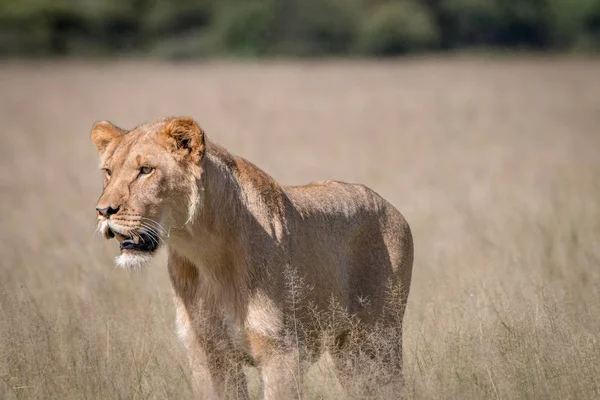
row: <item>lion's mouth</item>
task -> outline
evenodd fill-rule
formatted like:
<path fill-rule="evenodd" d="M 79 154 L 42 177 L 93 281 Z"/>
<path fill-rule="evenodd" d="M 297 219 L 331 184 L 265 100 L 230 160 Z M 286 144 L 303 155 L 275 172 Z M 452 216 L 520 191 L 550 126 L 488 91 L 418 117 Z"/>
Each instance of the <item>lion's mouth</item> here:
<path fill-rule="evenodd" d="M 134 235 L 126 235 L 110 227 L 109 226 L 106 234 L 107 238 L 116 238 L 120 243 L 120 247 L 121 251 L 127 250 L 131 250 L 150 253 L 155 251 L 158 246 L 158 242 L 155 238 L 148 234 L 143 232 L 137 233 Z"/>

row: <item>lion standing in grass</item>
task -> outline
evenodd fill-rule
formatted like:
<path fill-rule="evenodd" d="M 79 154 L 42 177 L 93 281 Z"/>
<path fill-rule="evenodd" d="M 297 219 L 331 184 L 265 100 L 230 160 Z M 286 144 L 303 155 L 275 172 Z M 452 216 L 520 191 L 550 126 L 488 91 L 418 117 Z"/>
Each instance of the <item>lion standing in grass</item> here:
<path fill-rule="evenodd" d="M 104 177 L 104 190 L 97 204 L 99 228 L 106 238 L 119 239 L 121 252 L 115 261 L 122 267 L 139 268 L 149 261 L 161 245 L 168 247 L 168 268 L 175 296 L 178 332 L 188 351 L 198 391 L 207 398 L 248 398 L 242 363 L 258 366 L 262 377 L 264 398 L 283 399 L 298 395 L 301 375 L 298 371 L 301 339 L 311 351 L 320 351 L 317 341 L 309 340 L 312 335 L 317 336 L 323 328 L 314 323 L 313 315 L 329 311 L 332 299 L 365 328 L 394 324 L 400 330 L 412 274 L 413 246 L 409 224 L 393 206 L 365 186 L 331 181 L 315 183 L 304 186 L 282 186 L 253 164 L 228 152 L 208 139 L 195 121 L 189 118 L 162 118 L 127 132 L 107 122 L 96 122 L 90 134 L 99 151 Z M 388 347 L 390 368 L 401 369 L 401 334 L 397 346 Z M 390 284 L 404 288 L 390 309 L 385 297 Z M 290 301 L 289 277 L 302 283 L 303 293 Z M 348 332 L 340 327 L 333 342 L 342 350 Z"/>

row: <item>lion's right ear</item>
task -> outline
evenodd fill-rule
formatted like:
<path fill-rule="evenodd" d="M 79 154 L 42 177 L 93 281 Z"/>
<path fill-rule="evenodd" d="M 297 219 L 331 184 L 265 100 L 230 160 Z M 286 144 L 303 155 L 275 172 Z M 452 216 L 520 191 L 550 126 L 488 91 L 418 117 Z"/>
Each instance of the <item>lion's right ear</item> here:
<path fill-rule="evenodd" d="M 181 159 L 188 160 L 196 164 L 202 159 L 204 153 L 205 143 L 204 132 L 192 118 L 186 117 L 178 117 L 170 120 L 167 124 L 162 132 L 162 137 L 165 141 L 168 147 Z"/>
<path fill-rule="evenodd" d="M 107 121 L 99 121 L 94 124 L 91 131 L 91 138 L 100 153 L 101 154 L 105 152 L 110 143 L 121 138 L 126 132 L 126 131 Z"/>

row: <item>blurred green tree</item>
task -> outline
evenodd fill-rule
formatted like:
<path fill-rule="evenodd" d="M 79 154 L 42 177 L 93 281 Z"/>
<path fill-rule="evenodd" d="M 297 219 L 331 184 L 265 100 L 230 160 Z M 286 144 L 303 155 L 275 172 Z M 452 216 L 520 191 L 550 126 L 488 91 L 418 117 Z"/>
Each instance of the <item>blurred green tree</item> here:
<path fill-rule="evenodd" d="M 439 42 L 438 30 L 431 16 L 428 8 L 417 2 L 390 2 L 375 6 L 370 14 L 365 20 L 358 46 L 361 51 L 367 54 L 385 56 L 425 50 L 437 47 Z"/>
<path fill-rule="evenodd" d="M 0 56 L 18 55 L 23 56 L 152 54 L 161 57 L 193 57 L 219 55 L 250 56 L 278 55 L 312 56 L 353 54 L 392 56 L 409 52 L 480 47 L 509 49 L 514 48 L 560 51 L 576 50 L 597 51 L 600 47 L 600 0 L 220 0 L 0 0 Z"/>

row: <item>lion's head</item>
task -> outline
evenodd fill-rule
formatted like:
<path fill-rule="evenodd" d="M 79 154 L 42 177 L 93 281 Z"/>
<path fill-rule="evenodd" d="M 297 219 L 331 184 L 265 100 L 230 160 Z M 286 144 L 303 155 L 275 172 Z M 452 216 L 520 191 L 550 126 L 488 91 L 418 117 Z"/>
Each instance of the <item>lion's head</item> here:
<path fill-rule="evenodd" d="M 192 118 L 163 118 L 129 131 L 124 130 L 106 121 L 98 122 L 92 128 L 91 137 L 100 154 L 100 166 L 104 174 L 103 192 L 95 207 L 98 213 L 98 228 L 107 239 L 117 238 L 120 243 L 121 254 L 116 259 L 117 264 L 124 267 L 138 267 L 150 260 L 172 228 L 183 226 L 191 220 L 200 200 L 199 184 L 202 174 L 201 162 L 205 150 L 204 133 Z"/>

